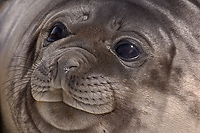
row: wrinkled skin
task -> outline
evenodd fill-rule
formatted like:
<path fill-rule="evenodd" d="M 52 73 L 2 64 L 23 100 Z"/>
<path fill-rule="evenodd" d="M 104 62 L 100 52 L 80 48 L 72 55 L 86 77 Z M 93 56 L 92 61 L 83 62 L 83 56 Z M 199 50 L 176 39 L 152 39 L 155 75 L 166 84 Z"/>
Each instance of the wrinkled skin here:
<path fill-rule="evenodd" d="M 200 133 L 200 128 L 200 28 L 200 0 L 72 0 L 58 0 L 54 1 L 48 0 L 43 1 L 37 0 L 19 0 L 17 1 L 9 1 L 1 5 L 0 22 L 0 78 L 1 100 L 1 110 L 4 133 L 108 133 Z M 116 51 L 119 41 L 124 39 L 133 40 L 139 52 L 137 58 L 126 60 L 120 57 Z M 70 34 L 55 41 L 49 42 L 47 41 L 53 26 L 60 21 L 67 29 Z"/>

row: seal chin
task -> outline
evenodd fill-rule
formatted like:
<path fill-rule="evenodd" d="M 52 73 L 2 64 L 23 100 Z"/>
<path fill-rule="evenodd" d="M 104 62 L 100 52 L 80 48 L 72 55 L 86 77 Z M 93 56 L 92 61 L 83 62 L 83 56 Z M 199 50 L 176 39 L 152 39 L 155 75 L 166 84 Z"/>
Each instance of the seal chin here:
<path fill-rule="evenodd" d="M 40 116 L 39 119 L 43 121 L 44 120 L 49 126 L 49 124 L 52 125 L 48 128 L 56 128 L 60 130 L 65 131 L 81 130 L 85 129 L 98 123 L 99 117 L 98 115 L 91 114 L 84 111 L 79 110 L 72 107 L 62 102 L 45 102 L 37 101 L 36 104 L 36 109 Z"/>

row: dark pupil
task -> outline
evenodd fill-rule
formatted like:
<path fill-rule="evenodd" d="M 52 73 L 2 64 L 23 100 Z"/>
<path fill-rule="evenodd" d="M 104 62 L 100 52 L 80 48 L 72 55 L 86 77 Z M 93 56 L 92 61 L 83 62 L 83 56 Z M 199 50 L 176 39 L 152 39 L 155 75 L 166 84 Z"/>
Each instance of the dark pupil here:
<path fill-rule="evenodd" d="M 47 39 L 47 41 L 52 42 L 56 41 L 62 38 L 62 30 L 57 26 L 55 26 L 52 30 Z"/>
<path fill-rule="evenodd" d="M 120 44 L 116 49 L 116 51 L 118 55 L 119 56 L 124 59 L 130 59 L 135 58 L 139 56 L 139 52 L 137 48 L 135 47 L 133 43 L 129 42 L 122 42 L 124 43 L 120 43 Z"/>

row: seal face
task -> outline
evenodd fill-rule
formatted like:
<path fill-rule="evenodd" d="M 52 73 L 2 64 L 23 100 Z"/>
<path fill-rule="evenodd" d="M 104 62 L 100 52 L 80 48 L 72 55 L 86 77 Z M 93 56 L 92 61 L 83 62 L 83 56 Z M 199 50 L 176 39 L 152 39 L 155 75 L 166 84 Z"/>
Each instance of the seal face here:
<path fill-rule="evenodd" d="M 2 109 L 3 118 L 5 125 L 11 132 L 28 133 L 32 132 L 36 133 L 40 132 L 45 133 L 80 133 L 84 132 L 89 133 L 99 133 L 134 132 L 138 133 L 149 132 L 161 133 L 170 132 L 200 132 L 200 98 L 198 84 L 199 84 L 198 75 L 194 75 L 194 71 L 200 71 L 200 62 L 194 61 L 199 59 L 199 39 L 200 31 L 193 27 L 200 27 L 200 21 L 193 21 L 200 19 L 200 3 L 196 1 L 186 1 L 176 0 L 172 3 L 170 0 L 156 1 L 117 0 L 95 1 L 81 0 L 66 1 L 62 0 L 54 1 L 47 0 L 43 2 L 36 0 L 22 1 L 14 1 L 8 7 L 4 9 L 0 16 L 1 23 L 0 28 L 1 39 L 0 45 L 4 52 L 1 56 L 1 61 L 4 65 L 0 71 L 1 77 L 1 82 L 2 98 L 8 106 Z M 185 16 L 185 9 L 189 13 Z M 9 60 L 3 60 L 6 56 Z"/>

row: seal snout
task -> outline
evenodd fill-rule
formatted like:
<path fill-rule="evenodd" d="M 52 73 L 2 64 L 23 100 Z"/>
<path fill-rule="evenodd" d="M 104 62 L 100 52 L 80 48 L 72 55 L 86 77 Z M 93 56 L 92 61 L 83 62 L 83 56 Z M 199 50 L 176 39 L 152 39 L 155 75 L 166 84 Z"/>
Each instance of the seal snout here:
<path fill-rule="evenodd" d="M 78 70 L 79 68 L 80 70 L 80 65 L 78 61 L 76 60 L 78 59 L 73 58 L 69 58 L 66 56 L 64 56 L 60 58 L 57 63 L 57 70 L 56 70 L 57 72 L 55 77 L 55 81 L 53 81 L 54 88 L 55 87 L 65 88 L 66 84 L 68 84 L 70 78 L 72 74 L 75 74 Z"/>
<path fill-rule="evenodd" d="M 55 81 L 57 82 L 60 81 L 61 87 L 63 91 L 62 98 L 63 96 L 63 102 L 68 105 L 73 107 L 90 113 L 97 114 L 107 113 L 112 111 L 114 107 L 114 101 L 113 92 L 114 91 L 110 90 L 110 86 L 107 81 L 108 80 L 102 77 L 104 76 L 96 75 L 92 76 L 89 74 L 92 69 L 93 71 L 93 66 L 96 62 L 96 58 L 90 53 L 86 51 L 81 49 L 80 51 L 72 51 L 68 52 L 58 60 L 58 74 Z M 72 54 L 73 52 L 73 56 L 69 56 Z"/>
<path fill-rule="evenodd" d="M 96 114 L 102 114 L 107 113 L 113 111 L 114 107 L 114 93 L 112 87 L 109 83 L 109 79 L 96 72 L 96 68 L 97 60 L 95 56 L 91 53 L 81 48 L 71 47 L 72 48 L 67 48 L 58 54 L 56 54 L 60 56 L 49 56 L 49 58 L 45 58 L 42 62 L 37 65 L 33 74 L 31 82 L 32 82 L 32 94 L 33 98 L 37 101 L 50 102 L 63 102 L 68 105 L 75 108 L 89 113 Z M 46 77 L 49 77 L 50 81 L 45 84 L 40 80 L 44 77 L 43 70 L 48 73 Z M 38 82 L 42 82 L 40 86 L 35 86 Z"/>

